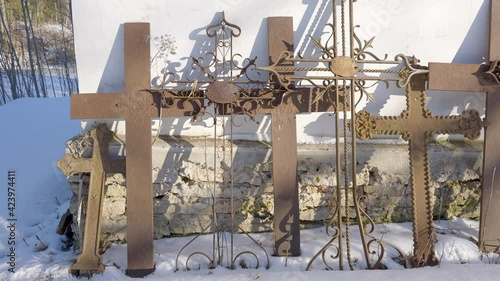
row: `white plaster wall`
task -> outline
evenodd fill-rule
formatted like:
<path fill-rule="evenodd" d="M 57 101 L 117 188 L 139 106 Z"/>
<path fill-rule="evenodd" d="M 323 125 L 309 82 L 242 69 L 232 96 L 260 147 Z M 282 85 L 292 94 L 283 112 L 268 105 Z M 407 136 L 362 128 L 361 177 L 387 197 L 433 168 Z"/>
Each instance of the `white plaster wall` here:
<path fill-rule="evenodd" d="M 146 0 L 142 1 L 124 0 L 73 0 L 73 8 L 76 51 L 80 92 L 85 93 L 123 91 L 123 22 L 151 22 L 151 36 L 168 34 L 176 38 L 177 54 L 168 56 L 170 69 L 182 70 L 191 55 L 199 55 L 200 45 L 206 40 L 205 26 L 218 20 L 223 9 L 228 21 L 241 27 L 243 33 L 235 42 L 234 49 L 244 57 L 258 57 L 257 65 L 267 65 L 267 31 L 266 18 L 272 16 L 292 16 L 294 20 L 295 49 L 307 55 L 312 49 L 312 42 L 307 38 L 311 34 L 316 37 L 322 34 L 324 24 L 332 20 L 332 0 L 306 0 L 300 1 L 270 0 L 217 0 L 213 1 L 199 0 Z M 360 25 L 359 36 L 366 40 L 376 35 L 373 52 L 382 57 L 387 53 L 390 59 L 400 53 L 417 56 L 425 66 L 429 62 L 482 63 L 486 61 L 489 25 L 489 0 L 360 0 L 355 3 L 355 24 Z M 429 92 L 428 106 L 436 114 L 457 114 L 470 106 L 484 112 L 484 93 Z M 298 141 L 311 141 L 334 136 L 333 117 L 329 114 L 301 114 L 297 119 Z M 397 115 L 405 108 L 404 91 L 393 86 L 390 90 L 378 86 L 375 93 L 376 103 L 363 103 L 356 110 L 366 109 L 375 114 L 386 115 Z M 152 133 L 156 134 L 160 123 L 162 133 L 182 135 L 213 135 L 213 129 L 206 129 L 202 122 L 190 124 L 188 118 L 167 118 L 159 122 L 155 119 L 152 123 Z M 234 133 L 243 138 L 270 138 L 270 119 L 262 116 L 259 124 L 242 122 L 244 125 L 235 129 Z M 119 135 L 124 133 L 124 122 L 108 121 Z M 83 128 L 88 128 L 95 121 L 83 122 Z M 159 75 L 158 70 L 153 67 L 152 76 Z"/>

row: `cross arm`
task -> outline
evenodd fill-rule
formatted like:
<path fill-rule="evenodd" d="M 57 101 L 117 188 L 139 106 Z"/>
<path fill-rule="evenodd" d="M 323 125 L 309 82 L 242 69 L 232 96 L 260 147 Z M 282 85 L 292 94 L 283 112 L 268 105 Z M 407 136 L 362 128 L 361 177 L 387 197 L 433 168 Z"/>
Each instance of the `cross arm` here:
<path fill-rule="evenodd" d="M 429 63 L 429 75 L 428 88 L 429 90 L 452 91 L 477 92 L 484 92 L 486 91 L 485 87 L 490 86 L 490 82 L 485 79 L 483 75 L 488 69 L 489 65 L 469 64 L 434 63 Z"/>
<path fill-rule="evenodd" d="M 58 159 L 57 166 L 61 171 L 62 171 L 65 176 L 71 176 L 77 173 L 89 172 L 91 171 L 92 159 L 90 158 L 78 158 L 71 154 L 65 154 L 65 156 L 59 160 Z"/>
<path fill-rule="evenodd" d="M 494 86 L 493 81 L 485 79 L 484 73 L 488 71 L 489 65 L 467 64 L 433 63 L 429 63 L 429 78 L 428 89 L 433 90 L 463 91 L 472 92 L 489 92 L 488 86 Z M 490 16 L 489 49 L 489 61 L 495 61 L 500 60 L 500 31 L 500 0 L 491 0 Z"/>
<path fill-rule="evenodd" d="M 413 117 L 407 114 L 407 111 L 403 112 L 401 116 L 373 116 L 368 112 L 364 110 L 357 114 L 356 125 L 357 137 L 363 140 L 369 139 L 378 134 L 389 135 L 402 135 L 403 139 L 409 140 L 410 135 L 417 136 L 425 136 L 426 139 L 434 134 L 462 134 L 469 139 L 477 139 L 480 135 L 483 124 L 478 111 L 473 109 L 465 110 L 461 115 L 455 116 L 431 116 L 423 118 Z"/>
<path fill-rule="evenodd" d="M 297 113 L 326 112 L 334 112 L 337 110 L 343 110 L 344 106 L 349 110 L 350 104 L 349 93 L 346 91 L 339 94 L 339 103 L 336 102 L 336 95 L 334 91 L 327 90 L 329 93 L 324 94 L 322 99 L 315 102 L 314 101 L 318 95 L 320 95 L 321 88 L 305 87 L 295 89 L 291 92 L 285 93 L 286 97 L 276 97 L 279 99 L 283 98 L 283 103 L 285 103 Z M 275 110 L 275 106 L 273 106 L 273 100 L 256 109 L 256 114 L 270 114 Z M 335 108 L 335 104 L 337 104 L 337 109 Z"/>
<path fill-rule="evenodd" d="M 105 119 L 124 118 L 123 114 L 120 110 L 120 102 L 124 95 L 120 93 L 108 93 L 104 94 L 72 94 L 70 102 L 71 112 L 71 119 Z"/>
<path fill-rule="evenodd" d="M 57 167 L 62 171 L 65 176 L 71 176 L 77 173 L 87 173 L 91 171 L 93 159 L 91 158 L 78 158 L 71 154 L 67 154 L 57 162 Z M 125 158 L 121 158 L 123 159 L 109 160 L 105 161 L 104 166 L 104 171 L 108 173 L 125 173 Z"/>
<path fill-rule="evenodd" d="M 94 149 L 92 158 L 79 158 L 72 154 L 67 154 L 57 162 L 57 167 L 67 176 L 71 176 L 77 173 L 100 172 L 99 167 L 105 172 L 112 173 L 125 173 L 125 158 L 113 160 L 108 159 L 109 142 L 113 138 L 113 134 L 105 124 L 100 124 L 99 126 L 91 131 L 91 136 L 94 141 Z"/>

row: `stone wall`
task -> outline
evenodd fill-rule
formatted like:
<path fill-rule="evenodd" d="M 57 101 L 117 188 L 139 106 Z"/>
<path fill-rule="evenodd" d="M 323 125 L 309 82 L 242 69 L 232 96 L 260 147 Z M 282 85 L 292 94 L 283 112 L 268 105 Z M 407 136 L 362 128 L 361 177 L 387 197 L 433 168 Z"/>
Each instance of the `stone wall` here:
<path fill-rule="evenodd" d="M 221 168 L 213 170 L 214 157 L 219 164 L 224 154 L 219 148 L 215 158 L 212 141 L 201 139 L 158 139 L 153 146 L 154 229 L 155 238 L 203 232 L 211 223 L 213 201 L 220 226 L 229 226 L 231 185 L 222 178 L 230 178 L 228 171 Z M 366 196 L 361 205 L 376 222 L 402 222 L 411 220 L 411 188 L 409 184 L 409 158 L 406 144 L 379 144 L 374 142 L 358 144 L 357 194 Z M 481 148 L 472 143 L 456 142 L 432 143 L 429 149 L 433 191 L 435 195 L 435 219 L 448 219 L 455 216 L 473 219 L 479 219 L 480 177 L 478 173 L 481 161 Z M 236 222 L 241 229 L 252 232 L 271 231 L 274 209 L 271 152 L 269 143 L 240 141 L 235 143 L 233 156 L 234 178 L 234 206 Z M 300 218 L 304 225 L 320 225 L 329 218 L 336 184 L 335 152 L 334 145 L 303 145 L 298 146 L 299 158 L 298 168 L 300 196 Z M 122 174 L 107 174 L 103 213 L 102 238 L 105 242 L 126 241 L 126 182 Z M 88 175 L 76 175 L 68 178 L 74 195 L 70 205 L 71 213 L 77 217 L 79 203 L 78 196 L 81 185 L 83 194 L 87 193 Z M 120 141 L 111 143 L 110 154 L 117 155 L 124 151 Z M 92 145 L 88 145 L 82 156 L 90 155 Z M 85 202 L 82 206 L 83 219 L 85 211 Z M 73 227 L 78 237 L 76 222 Z"/>

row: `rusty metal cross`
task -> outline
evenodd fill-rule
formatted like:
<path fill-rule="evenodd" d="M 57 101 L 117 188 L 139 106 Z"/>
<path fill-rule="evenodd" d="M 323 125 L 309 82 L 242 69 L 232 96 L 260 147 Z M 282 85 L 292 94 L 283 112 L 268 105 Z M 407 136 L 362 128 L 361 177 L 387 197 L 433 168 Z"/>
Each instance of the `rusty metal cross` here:
<path fill-rule="evenodd" d="M 500 211 L 500 178 L 497 174 L 497 167 L 500 163 L 498 141 L 500 137 L 500 24 L 500 0 L 491 0 L 489 56 L 490 65 L 465 64 L 429 63 L 429 80 L 428 89 L 433 90 L 475 92 L 486 92 L 486 100 L 485 138 L 484 142 L 481 209 L 479 236 L 479 246 L 482 251 L 491 252 L 500 252 Z"/>
<path fill-rule="evenodd" d="M 150 72 L 150 27 L 149 23 L 125 23 L 124 30 L 125 89 L 125 93 L 87 94 L 71 95 L 71 119 L 126 119 L 126 140 L 127 220 L 127 275 L 134 277 L 142 277 L 154 271 L 153 244 L 153 212 L 151 119 L 155 117 L 184 116 L 186 111 L 182 109 L 174 108 L 167 110 L 161 110 L 162 105 L 159 97 L 148 91 L 151 85 Z"/>
<path fill-rule="evenodd" d="M 477 139 L 483 126 L 477 110 L 469 109 L 459 116 L 434 116 L 431 111 L 426 108 L 425 89 L 426 77 L 422 75 L 413 78 L 407 87 L 407 107 L 399 117 L 393 116 L 372 116 L 369 112 L 364 110 L 357 113 L 356 126 L 357 134 L 360 139 L 368 139 L 377 134 L 400 135 L 409 143 L 410 165 L 412 193 L 414 250 L 413 266 L 433 265 L 437 264 L 434 254 L 435 234 L 433 224 L 433 210 L 430 177 L 428 153 L 428 143 L 433 134 L 463 134 L 470 139 Z"/>

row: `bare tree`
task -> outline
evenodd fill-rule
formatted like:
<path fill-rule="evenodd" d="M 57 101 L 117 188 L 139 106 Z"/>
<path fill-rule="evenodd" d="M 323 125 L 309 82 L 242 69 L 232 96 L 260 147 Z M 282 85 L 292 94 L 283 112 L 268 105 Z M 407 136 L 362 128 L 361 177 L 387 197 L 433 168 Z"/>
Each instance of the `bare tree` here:
<path fill-rule="evenodd" d="M 0 0 L 0 105 L 15 99 L 25 97 L 36 97 L 63 96 L 78 90 L 73 41 L 73 33 L 71 13 L 71 0 Z"/>

